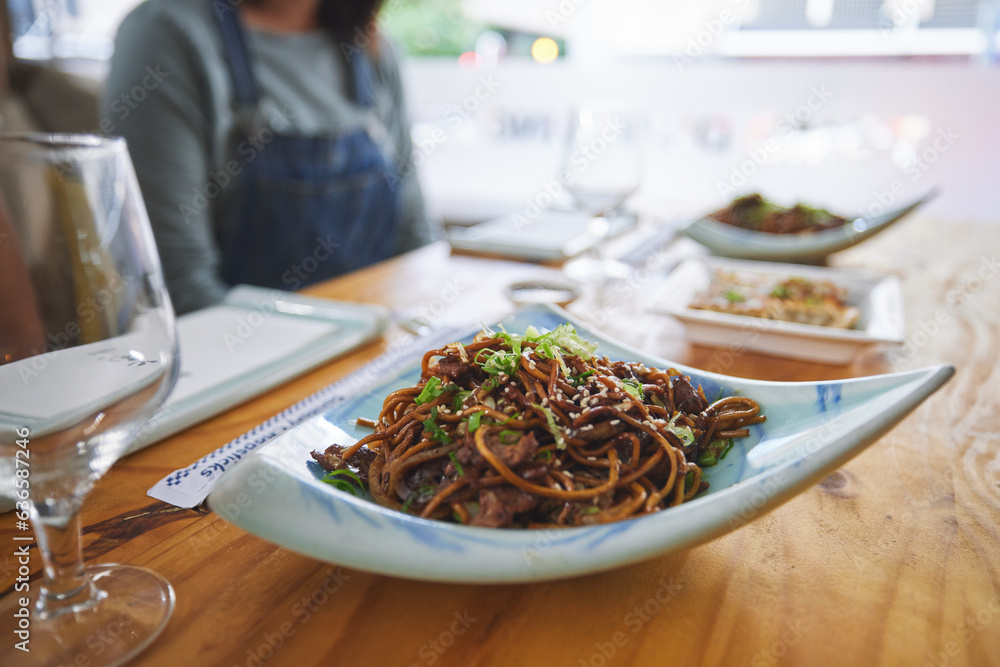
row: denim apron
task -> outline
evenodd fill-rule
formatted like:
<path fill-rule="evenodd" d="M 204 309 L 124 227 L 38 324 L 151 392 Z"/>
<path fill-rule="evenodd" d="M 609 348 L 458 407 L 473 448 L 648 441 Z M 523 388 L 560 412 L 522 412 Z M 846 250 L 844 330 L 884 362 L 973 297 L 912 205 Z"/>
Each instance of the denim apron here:
<path fill-rule="evenodd" d="M 399 182 L 397 171 L 364 128 L 332 136 L 300 136 L 275 132 L 262 123 L 259 110 L 260 95 L 236 7 L 229 11 L 216 11 L 234 85 L 238 131 L 258 150 L 244 162 L 234 192 L 225 209 L 220 242 L 222 253 L 222 278 L 231 285 L 242 283 L 274 288 L 297 289 L 390 257 L 400 228 L 400 204 L 393 184 Z M 362 108 L 373 109 L 375 102 L 373 71 L 367 55 L 356 51 L 349 59 L 356 101 Z"/>

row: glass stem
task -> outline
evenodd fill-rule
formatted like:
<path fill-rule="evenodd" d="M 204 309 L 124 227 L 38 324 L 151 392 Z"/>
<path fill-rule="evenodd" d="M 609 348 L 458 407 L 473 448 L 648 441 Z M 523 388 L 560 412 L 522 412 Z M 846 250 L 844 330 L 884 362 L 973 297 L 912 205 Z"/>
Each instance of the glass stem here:
<path fill-rule="evenodd" d="M 40 519 L 35 517 L 33 523 L 43 561 L 44 573 L 39 596 L 35 608 L 39 618 L 45 619 L 70 610 L 78 611 L 99 601 L 98 591 L 84 571 L 81 544 L 81 533 L 78 513 L 74 512 L 67 518 L 54 522 L 52 518 Z"/>

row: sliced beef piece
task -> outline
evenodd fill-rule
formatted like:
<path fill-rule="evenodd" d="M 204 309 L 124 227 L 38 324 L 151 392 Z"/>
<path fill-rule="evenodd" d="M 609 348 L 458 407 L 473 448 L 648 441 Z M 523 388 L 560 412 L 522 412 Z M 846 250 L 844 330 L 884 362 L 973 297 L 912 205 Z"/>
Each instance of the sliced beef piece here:
<path fill-rule="evenodd" d="M 533 433 L 529 431 L 528 433 L 520 437 L 516 444 L 503 445 L 498 436 L 487 436 L 486 441 L 488 447 L 503 463 L 512 468 L 533 458 L 538 451 L 539 445 Z"/>
<path fill-rule="evenodd" d="M 362 483 L 367 485 L 369 481 L 368 474 L 371 463 L 378 453 L 363 446 L 346 461 L 340 455 L 350 447 L 333 444 L 322 453 L 314 450 L 311 454 L 312 458 L 318 462 L 321 467 L 328 471 L 346 468 L 357 474 Z"/>
<path fill-rule="evenodd" d="M 457 382 L 462 382 L 471 378 L 473 374 L 473 367 L 469 364 L 461 362 L 460 360 L 445 357 L 438 360 L 434 368 L 437 374 L 451 379 Z"/>
<path fill-rule="evenodd" d="M 672 378 L 674 404 L 676 409 L 689 414 L 698 414 L 707 407 L 707 403 L 704 402 L 698 392 L 692 385 L 689 379 L 685 376 L 681 375 L 677 375 Z"/>
<path fill-rule="evenodd" d="M 539 444 L 532 432 L 528 432 L 515 443 L 509 444 L 503 444 L 498 433 L 491 433 L 485 436 L 487 447 L 506 465 L 512 468 L 531 460 L 538 452 Z M 487 463 L 476 448 L 473 435 L 467 435 L 463 446 L 456 451 L 456 458 L 464 466 L 480 467 Z"/>
<path fill-rule="evenodd" d="M 502 527 L 510 525 L 517 514 L 529 511 L 535 508 L 539 502 L 539 497 L 509 486 L 499 486 L 482 489 L 479 494 L 479 501 L 480 505 L 478 514 L 470 520 L 470 525 L 488 527 Z"/>

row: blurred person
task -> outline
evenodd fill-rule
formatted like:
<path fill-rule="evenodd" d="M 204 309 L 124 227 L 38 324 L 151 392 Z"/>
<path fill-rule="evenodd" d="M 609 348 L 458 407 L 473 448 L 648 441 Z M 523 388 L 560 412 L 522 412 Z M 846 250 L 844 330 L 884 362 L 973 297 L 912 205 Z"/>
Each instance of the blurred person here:
<path fill-rule="evenodd" d="M 126 138 L 151 220 L 171 297 L 179 314 L 220 302 L 230 286 L 242 283 L 294 290 L 428 243 L 431 236 L 418 183 L 412 167 L 412 149 L 398 65 L 392 49 L 373 26 L 382 0 L 149 0 L 135 9 L 120 26 L 102 106 L 102 131 Z"/>

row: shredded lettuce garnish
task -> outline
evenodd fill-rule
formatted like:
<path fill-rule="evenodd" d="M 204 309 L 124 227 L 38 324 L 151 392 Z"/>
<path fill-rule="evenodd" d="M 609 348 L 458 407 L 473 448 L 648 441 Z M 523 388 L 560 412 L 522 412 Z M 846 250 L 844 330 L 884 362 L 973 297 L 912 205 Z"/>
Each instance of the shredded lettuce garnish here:
<path fill-rule="evenodd" d="M 536 343 L 540 354 L 548 358 L 555 358 L 555 354 L 559 352 L 570 355 L 578 356 L 585 360 L 592 359 L 598 345 L 583 338 L 578 335 L 573 325 L 569 323 L 563 323 L 554 330 L 541 332 L 533 326 L 527 326 L 524 336 L 509 333 L 501 326 L 501 332 L 495 332 L 488 328 L 484 328 L 484 333 L 491 337 L 499 337 L 506 343 L 520 356 L 521 342 L 529 342 Z"/>
<path fill-rule="evenodd" d="M 641 382 L 630 378 L 621 380 L 625 391 L 637 399 L 641 401 L 644 394 Z"/>
<path fill-rule="evenodd" d="M 683 447 L 689 446 L 695 442 L 695 437 L 693 432 L 689 426 L 676 426 L 675 423 L 680 414 L 678 411 L 669 421 L 666 429 L 672 433 L 680 439 Z"/>
<path fill-rule="evenodd" d="M 569 323 L 563 323 L 551 332 L 539 334 L 532 326 L 528 328 L 525 336 L 527 341 L 536 342 L 550 341 L 556 345 L 568 354 L 578 356 L 585 360 L 592 359 L 598 345 L 580 337 L 576 332 L 574 326 Z"/>
<path fill-rule="evenodd" d="M 554 414 L 550 409 L 539 404 L 532 404 L 532 407 L 536 408 L 544 414 L 546 419 L 548 429 L 552 434 L 555 439 L 556 443 L 558 449 L 566 449 L 566 442 L 564 437 L 556 422 Z"/>

